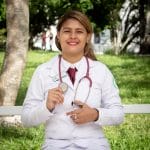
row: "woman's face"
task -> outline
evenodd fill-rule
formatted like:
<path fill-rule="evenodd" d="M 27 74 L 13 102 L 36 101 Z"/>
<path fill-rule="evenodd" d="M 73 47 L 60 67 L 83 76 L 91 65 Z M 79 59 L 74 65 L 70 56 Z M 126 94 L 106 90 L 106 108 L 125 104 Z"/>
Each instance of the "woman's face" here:
<path fill-rule="evenodd" d="M 78 21 L 74 19 L 69 19 L 65 22 L 64 22 L 60 30 L 57 34 L 57 37 L 60 43 L 62 51 L 62 54 L 66 55 L 79 56 L 83 56 L 84 54 L 84 49 L 85 45 L 90 39 L 90 34 L 88 34 L 86 30 L 82 24 Z"/>

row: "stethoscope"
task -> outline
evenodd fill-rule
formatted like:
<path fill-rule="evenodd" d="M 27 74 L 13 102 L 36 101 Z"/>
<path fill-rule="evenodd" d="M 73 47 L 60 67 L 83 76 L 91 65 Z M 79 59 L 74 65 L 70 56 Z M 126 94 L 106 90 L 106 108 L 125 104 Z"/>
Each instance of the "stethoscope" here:
<path fill-rule="evenodd" d="M 86 75 L 81 78 L 78 82 L 77 87 L 76 87 L 74 96 L 73 100 L 71 104 L 73 106 L 74 105 L 74 101 L 76 98 L 78 88 L 82 80 L 83 81 L 85 79 L 87 79 L 89 83 L 88 93 L 84 101 L 84 103 L 86 103 L 89 96 L 92 85 L 92 81 L 89 75 L 89 62 L 87 57 L 85 57 L 87 65 L 87 68 Z M 60 79 L 59 88 L 60 86 L 64 94 L 68 89 L 68 84 L 64 82 L 63 83 L 61 72 L 61 61 L 62 57 L 60 54 L 59 57 L 58 69 L 59 75 L 59 81 Z M 78 106 L 81 107 L 83 106 Z"/>

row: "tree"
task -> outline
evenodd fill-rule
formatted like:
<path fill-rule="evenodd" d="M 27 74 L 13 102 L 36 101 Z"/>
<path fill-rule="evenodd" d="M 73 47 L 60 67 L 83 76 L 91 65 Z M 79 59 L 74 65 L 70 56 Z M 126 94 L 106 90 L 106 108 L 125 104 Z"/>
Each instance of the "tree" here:
<path fill-rule="evenodd" d="M 140 52 L 138 53 L 143 54 L 150 54 L 150 1 L 148 0 L 139 0 L 140 5 L 139 6 L 140 22 Z"/>
<path fill-rule="evenodd" d="M 114 50 L 116 54 L 123 53 L 125 53 L 131 45 L 132 44 L 136 45 L 136 46 L 140 47 L 140 53 L 150 53 L 150 47 L 149 49 L 150 43 L 150 38 L 149 33 L 150 33 L 148 17 L 149 12 L 150 2 L 149 0 L 126 0 L 126 1 L 123 5 L 123 7 L 120 12 L 120 22 L 118 18 L 118 25 L 116 26 L 113 25 L 114 28 L 112 28 L 114 33 L 115 33 L 113 37 L 114 42 Z"/>
<path fill-rule="evenodd" d="M 6 0 L 6 17 L 7 31 L 6 50 L 2 68 L 0 76 L 0 105 L 15 105 L 17 94 L 19 88 L 24 67 L 25 67 L 27 50 L 28 50 L 28 42 L 29 22 L 29 15 L 28 4 L 28 0 Z"/>
<path fill-rule="evenodd" d="M 110 0 L 112 1 L 108 0 L 91 0 L 91 2 L 93 6 L 91 9 L 87 10 L 87 15 L 89 15 L 91 19 L 97 26 L 98 27 L 102 30 L 106 28 L 110 28 L 112 23 L 113 24 L 115 25 L 119 17 L 118 13 L 122 5 L 125 0 Z"/>
<path fill-rule="evenodd" d="M 137 0 L 126 0 L 126 2 L 124 4 L 124 8 L 122 12 L 122 15 L 120 15 L 121 21 L 122 22 L 121 25 L 121 43 L 119 51 L 122 52 L 120 53 L 126 52 L 127 48 L 133 41 L 138 44 L 139 44 L 139 28 L 140 30 L 139 23 L 139 9 L 138 11 L 139 4 Z"/>

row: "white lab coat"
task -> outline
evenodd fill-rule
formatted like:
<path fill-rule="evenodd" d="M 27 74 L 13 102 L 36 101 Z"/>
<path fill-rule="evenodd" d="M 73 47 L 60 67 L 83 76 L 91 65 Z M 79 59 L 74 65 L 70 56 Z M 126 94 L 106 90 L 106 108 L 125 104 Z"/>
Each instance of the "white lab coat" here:
<path fill-rule="evenodd" d="M 97 121 L 84 124 L 80 125 L 75 124 L 66 113 L 73 109 L 71 105 L 77 85 L 79 81 L 86 73 L 87 69 L 87 64 L 84 56 L 80 61 L 73 65 L 77 68 L 76 78 L 75 82 L 73 86 L 66 72 L 71 65 L 62 58 L 61 65 L 62 78 L 63 82 L 68 83 L 68 89 L 64 96 L 64 103 L 58 106 L 51 112 L 47 109 L 46 104 L 47 95 L 49 89 L 57 87 L 60 82 L 59 79 L 58 64 L 59 58 L 56 56 L 48 62 L 43 64 L 38 67 L 34 73 L 28 89 L 26 97 L 23 106 L 22 121 L 25 126 L 36 126 L 43 123 L 45 124 L 45 142 L 42 149 L 58 150 L 56 149 L 74 150 L 72 149 L 80 150 L 78 149 L 101 150 L 103 146 L 105 149 L 109 149 L 109 145 L 104 135 L 102 130 L 102 126 L 109 125 L 115 125 L 120 124 L 123 120 L 124 114 L 119 95 L 119 91 L 112 74 L 106 66 L 100 62 L 89 59 L 89 66 L 90 70 L 89 75 L 92 81 L 92 86 L 90 91 L 89 96 L 86 102 L 90 107 L 97 108 L 99 111 L 99 117 Z M 89 84 L 88 80 L 83 80 L 77 91 L 75 99 L 80 100 L 84 102 L 89 88 L 88 84 Z"/>

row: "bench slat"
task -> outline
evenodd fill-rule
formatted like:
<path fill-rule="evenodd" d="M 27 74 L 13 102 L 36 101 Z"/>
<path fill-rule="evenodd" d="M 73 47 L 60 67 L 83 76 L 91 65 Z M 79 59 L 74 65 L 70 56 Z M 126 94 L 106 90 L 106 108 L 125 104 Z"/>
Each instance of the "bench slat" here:
<path fill-rule="evenodd" d="M 7 116 L 16 115 L 20 115 L 22 110 L 22 106 L 0 106 L 0 116 Z"/>
<path fill-rule="evenodd" d="M 124 112 L 127 114 L 133 114 L 140 113 L 138 114 L 143 113 L 150 113 L 150 104 L 127 104 L 123 105 L 124 107 Z M 0 116 L 7 116 L 20 115 L 22 110 L 22 106 L 0 106 Z"/>
<path fill-rule="evenodd" d="M 125 114 L 126 113 L 150 113 L 150 104 L 127 104 L 129 105 L 124 105 Z"/>

